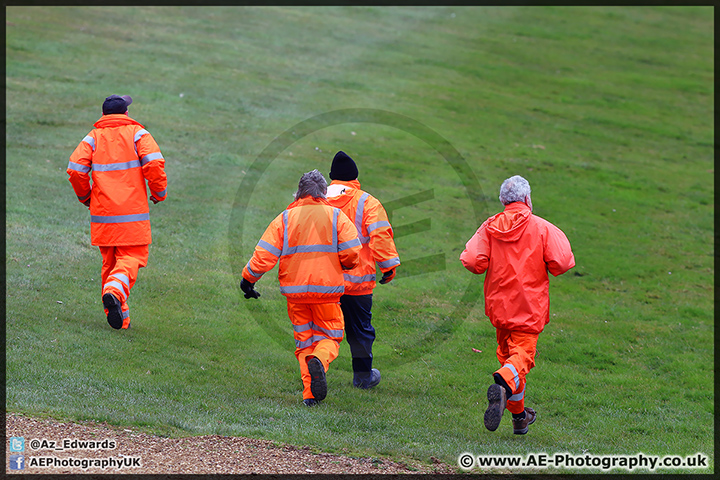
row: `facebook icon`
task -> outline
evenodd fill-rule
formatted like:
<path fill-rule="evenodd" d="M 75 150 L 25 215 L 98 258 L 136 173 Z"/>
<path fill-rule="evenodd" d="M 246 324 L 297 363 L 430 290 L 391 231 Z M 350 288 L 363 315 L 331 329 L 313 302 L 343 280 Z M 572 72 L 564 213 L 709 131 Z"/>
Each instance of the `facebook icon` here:
<path fill-rule="evenodd" d="M 24 460 L 24 456 L 22 455 L 10 455 L 9 459 L 10 463 L 10 469 L 13 470 L 24 470 L 25 465 Z"/>

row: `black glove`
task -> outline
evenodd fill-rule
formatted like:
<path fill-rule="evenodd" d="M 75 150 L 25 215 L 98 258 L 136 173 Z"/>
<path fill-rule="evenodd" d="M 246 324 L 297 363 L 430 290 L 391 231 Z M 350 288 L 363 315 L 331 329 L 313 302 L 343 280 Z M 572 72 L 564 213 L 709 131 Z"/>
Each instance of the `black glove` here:
<path fill-rule="evenodd" d="M 395 276 L 395 269 L 393 269 L 388 271 L 384 272 L 383 276 L 379 282 L 381 284 L 385 284 L 391 281 Z"/>
<path fill-rule="evenodd" d="M 152 204 L 156 204 L 160 201 L 157 199 L 152 195 L 150 195 L 149 199 L 154 203 Z"/>
<path fill-rule="evenodd" d="M 89 208 L 91 203 L 91 198 L 88 198 L 87 200 L 82 203 Z"/>
<path fill-rule="evenodd" d="M 254 298 L 259 298 L 261 294 L 254 289 L 254 283 L 252 283 L 243 278 L 240 285 L 241 289 L 244 293 L 244 297 L 247 299 Z"/>

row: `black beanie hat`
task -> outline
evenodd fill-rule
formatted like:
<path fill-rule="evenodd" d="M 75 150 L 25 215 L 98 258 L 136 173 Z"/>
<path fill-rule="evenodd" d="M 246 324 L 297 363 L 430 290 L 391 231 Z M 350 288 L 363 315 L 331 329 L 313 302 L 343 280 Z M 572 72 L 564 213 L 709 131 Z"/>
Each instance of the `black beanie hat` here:
<path fill-rule="evenodd" d="M 329 175 L 331 180 L 350 181 L 357 179 L 358 175 L 358 170 L 356 165 L 352 158 L 342 151 L 338 151 L 334 157 Z"/>

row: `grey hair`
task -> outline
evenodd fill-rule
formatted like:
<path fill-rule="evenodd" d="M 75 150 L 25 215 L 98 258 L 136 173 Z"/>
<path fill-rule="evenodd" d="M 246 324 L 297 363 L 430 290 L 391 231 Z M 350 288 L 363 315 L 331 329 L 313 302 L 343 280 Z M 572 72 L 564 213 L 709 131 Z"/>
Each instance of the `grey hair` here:
<path fill-rule="evenodd" d="M 505 180 L 501 185 L 499 199 L 504 206 L 514 202 L 524 202 L 526 197 L 531 194 L 531 189 L 528 181 L 521 176 L 515 175 Z"/>
<path fill-rule="evenodd" d="M 327 182 L 326 180 L 319 170 L 315 169 L 302 175 L 298 185 L 298 189 L 294 196 L 296 200 L 304 197 L 311 196 L 314 198 L 326 198 L 327 188 Z"/>

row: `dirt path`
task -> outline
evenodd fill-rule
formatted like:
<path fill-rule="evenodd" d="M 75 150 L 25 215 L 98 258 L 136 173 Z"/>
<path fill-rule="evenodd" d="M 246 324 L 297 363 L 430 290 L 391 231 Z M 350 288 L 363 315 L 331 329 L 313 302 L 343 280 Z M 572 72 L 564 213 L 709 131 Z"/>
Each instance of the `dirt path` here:
<path fill-rule="evenodd" d="M 64 423 L 51 419 L 39 419 L 8 413 L 6 417 L 6 473 L 49 474 L 73 473 L 184 474 L 305 474 L 314 473 L 337 474 L 388 474 L 457 473 L 455 467 L 438 462 L 431 465 L 407 464 L 372 458 L 356 458 L 334 454 L 312 453 L 309 447 L 296 447 L 263 440 L 213 435 L 179 438 L 165 438 L 99 423 L 85 422 L 80 424 Z M 11 452 L 10 437 L 24 437 L 24 453 Z M 71 449 L 74 441 L 89 441 L 107 449 Z M 24 455 L 24 470 L 14 470 L 10 468 L 12 455 Z M 66 465 L 38 466 L 41 461 L 64 462 Z M 66 438 L 69 443 L 63 451 L 57 450 Z M 46 441 L 38 447 L 33 440 Z M 56 442 L 55 449 L 51 448 L 51 441 Z M 116 463 L 108 466 L 110 459 Z M 122 468 L 117 468 L 117 463 L 123 464 Z M 103 460 L 107 466 L 102 467 Z"/>

